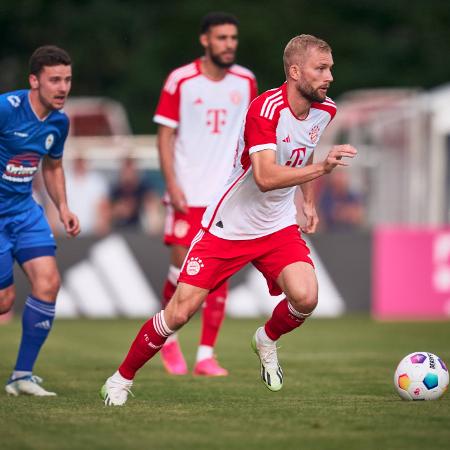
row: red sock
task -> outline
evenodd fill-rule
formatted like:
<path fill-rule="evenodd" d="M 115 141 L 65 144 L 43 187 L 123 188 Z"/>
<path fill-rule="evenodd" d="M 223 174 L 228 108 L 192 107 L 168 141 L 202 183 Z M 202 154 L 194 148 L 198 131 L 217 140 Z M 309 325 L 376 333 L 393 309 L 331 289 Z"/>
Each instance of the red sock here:
<path fill-rule="evenodd" d="M 167 278 L 163 288 L 162 297 L 163 295 L 162 306 L 164 310 L 165 308 L 175 292 L 176 288 L 176 284 L 174 284 L 168 279 Z"/>
<path fill-rule="evenodd" d="M 172 332 L 167 326 L 164 319 L 164 311 L 161 311 L 146 322 L 141 328 L 131 346 L 127 355 L 119 368 L 120 373 L 125 379 L 132 380 L 135 376 L 136 372 L 150 359 L 160 350 L 167 338 Z"/>
<path fill-rule="evenodd" d="M 265 330 L 268 337 L 275 341 L 279 339 L 281 335 L 285 334 L 302 325 L 305 320 L 310 314 L 303 314 L 295 310 L 290 304 L 286 298 L 285 298 L 276 306 L 272 314 L 272 317 L 265 323 Z"/>
<path fill-rule="evenodd" d="M 217 289 L 213 291 L 207 296 L 202 312 L 202 330 L 201 334 L 200 345 L 214 347 L 218 336 L 219 331 L 225 315 L 225 307 L 228 287 L 226 283 L 225 283 Z"/>

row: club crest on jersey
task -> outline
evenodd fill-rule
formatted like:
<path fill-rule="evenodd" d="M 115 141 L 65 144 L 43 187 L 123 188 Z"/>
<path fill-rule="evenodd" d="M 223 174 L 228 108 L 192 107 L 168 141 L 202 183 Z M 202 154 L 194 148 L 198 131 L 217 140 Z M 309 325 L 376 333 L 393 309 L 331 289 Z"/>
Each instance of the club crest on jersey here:
<path fill-rule="evenodd" d="M 235 90 L 230 93 L 230 99 L 232 103 L 236 105 L 240 104 L 242 100 L 242 96 L 241 92 Z"/>
<path fill-rule="evenodd" d="M 45 142 L 45 146 L 46 150 L 49 150 L 52 146 L 54 142 L 54 136 L 53 134 L 49 134 L 46 139 Z"/>
<path fill-rule="evenodd" d="M 315 144 L 317 143 L 319 136 L 320 131 L 320 127 L 317 125 L 316 125 L 312 127 L 309 133 L 310 138 L 312 143 Z"/>
<path fill-rule="evenodd" d="M 175 237 L 180 238 L 182 238 L 186 236 L 189 230 L 190 226 L 188 222 L 182 219 L 178 220 L 176 220 L 174 226 L 174 233 Z"/>
<path fill-rule="evenodd" d="M 191 257 L 187 262 L 186 269 L 186 273 L 189 275 L 197 275 L 200 271 L 202 267 L 204 267 L 203 261 L 200 258 L 196 257 Z"/>

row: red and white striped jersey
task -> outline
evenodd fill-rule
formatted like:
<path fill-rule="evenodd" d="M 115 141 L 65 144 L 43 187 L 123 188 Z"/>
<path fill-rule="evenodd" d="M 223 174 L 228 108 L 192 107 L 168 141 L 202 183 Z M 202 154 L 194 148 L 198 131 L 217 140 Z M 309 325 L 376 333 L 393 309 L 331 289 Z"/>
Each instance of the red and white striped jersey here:
<path fill-rule="evenodd" d="M 251 71 L 238 65 L 231 66 L 222 80 L 216 81 L 210 79 L 201 73 L 200 59 L 179 68 L 170 73 L 164 85 L 153 121 L 177 129 L 174 159 L 174 168 L 177 180 L 184 192 L 189 206 L 198 207 L 208 205 L 216 192 L 224 186 L 233 167 L 233 159 L 242 122 L 249 104 L 257 96 L 257 87 L 255 78 Z"/>
<path fill-rule="evenodd" d="M 250 154 L 267 149 L 276 151 L 277 164 L 293 167 L 301 167 L 305 166 L 324 130 L 336 113 L 335 103 L 327 97 L 323 103 L 312 103 L 307 119 L 299 120 L 290 109 L 287 99 L 286 83 L 279 88 L 267 91 L 252 102 L 249 108 L 240 134 L 233 171 L 225 187 L 209 206 L 202 219 L 202 226 L 218 237 L 235 240 L 252 239 L 270 234 L 296 223 L 296 210 L 294 200 L 296 187 L 278 189 L 263 193 L 258 188 L 253 178 Z"/>

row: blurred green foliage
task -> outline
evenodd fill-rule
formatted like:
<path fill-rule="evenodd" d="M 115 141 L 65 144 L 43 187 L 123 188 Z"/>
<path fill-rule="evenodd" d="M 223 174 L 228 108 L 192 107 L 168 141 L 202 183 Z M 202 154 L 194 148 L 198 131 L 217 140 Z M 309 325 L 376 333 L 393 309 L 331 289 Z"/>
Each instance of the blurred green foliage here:
<path fill-rule="evenodd" d="M 252 69 L 257 75 L 261 91 L 279 85 L 284 80 L 281 60 L 283 48 L 290 38 L 301 33 L 311 33 L 328 41 L 333 48 L 335 81 L 330 92 L 332 97 L 355 88 L 389 86 L 417 86 L 427 88 L 450 81 L 450 8 L 447 0 L 397 0 L 393 2 L 386 0 L 276 0 L 218 0 L 213 3 L 202 0 L 181 1 L 128 0 L 0 0 L 0 92 L 27 87 L 27 64 L 30 54 L 37 46 L 52 43 L 67 49 L 74 60 L 74 74 L 73 95 L 107 96 L 120 101 L 126 106 L 135 133 L 148 133 L 156 130 L 151 120 L 163 81 L 170 70 L 190 61 L 202 53 L 197 37 L 201 17 L 210 10 L 224 10 L 235 14 L 241 21 L 238 62 Z"/>

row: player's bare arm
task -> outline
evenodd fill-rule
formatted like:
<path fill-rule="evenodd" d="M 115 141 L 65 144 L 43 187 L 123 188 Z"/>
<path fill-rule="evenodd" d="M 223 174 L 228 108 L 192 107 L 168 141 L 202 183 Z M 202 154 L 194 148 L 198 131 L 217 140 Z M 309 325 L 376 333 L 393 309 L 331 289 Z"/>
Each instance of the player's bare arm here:
<path fill-rule="evenodd" d="M 319 220 L 316 210 L 315 206 L 314 195 L 313 183 L 310 181 L 300 185 L 302 191 L 303 197 L 303 202 L 302 207 L 306 222 L 300 227 L 302 232 L 307 234 L 311 234 L 316 231 Z M 306 166 L 313 164 L 313 155 L 312 153 L 307 162 Z"/>
<path fill-rule="evenodd" d="M 157 144 L 159 155 L 161 170 L 164 176 L 166 182 L 168 194 L 169 194 L 171 203 L 175 210 L 185 213 L 187 212 L 187 202 L 183 191 L 177 182 L 174 165 L 174 142 L 176 129 L 163 125 L 158 125 Z"/>
<path fill-rule="evenodd" d="M 253 171 L 253 175 L 258 188 L 263 192 L 301 185 L 317 178 L 331 172 L 336 166 L 348 166 L 348 163 L 341 158 L 353 158 L 357 153 L 356 149 L 349 145 L 339 145 L 332 148 L 324 161 L 317 163 L 310 164 L 301 168 L 294 168 L 278 164 L 276 160 L 276 151 L 269 149 L 260 151 L 250 155 Z"/>
<path fill-rule="evenodd" d="M 68 236 L 75 237 L 80 233 L 80 226 L 78 218 L 74 213 L 70 211 L 67 202 L 64 171 L 62 163 L 62 159 L 55 159 L 47 156 L 43 158 L 42 167 L 42 172 L 47 191 L 50 197 L 58 210 L 61 222 L 62 222 Z"/>

